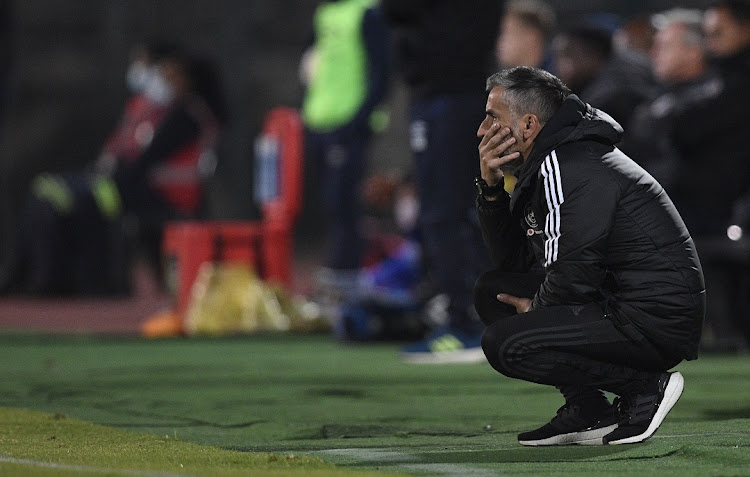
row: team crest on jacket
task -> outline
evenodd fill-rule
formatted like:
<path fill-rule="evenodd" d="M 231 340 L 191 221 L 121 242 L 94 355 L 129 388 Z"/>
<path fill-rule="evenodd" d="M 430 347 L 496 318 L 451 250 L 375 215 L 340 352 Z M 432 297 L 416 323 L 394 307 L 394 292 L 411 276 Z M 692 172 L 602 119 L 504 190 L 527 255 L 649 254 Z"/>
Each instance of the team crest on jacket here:
<path fill-rule="evenodd" d="M 540 234 L 544 232 L 539 229 L 538 223 L 533 210 L 531 204 L 527 204 L 525 209 L 525 213 L 524 217 L 526 224 L 528 228 L 526 232 L 528 236 L 532 236 L 535 234 Z"/>

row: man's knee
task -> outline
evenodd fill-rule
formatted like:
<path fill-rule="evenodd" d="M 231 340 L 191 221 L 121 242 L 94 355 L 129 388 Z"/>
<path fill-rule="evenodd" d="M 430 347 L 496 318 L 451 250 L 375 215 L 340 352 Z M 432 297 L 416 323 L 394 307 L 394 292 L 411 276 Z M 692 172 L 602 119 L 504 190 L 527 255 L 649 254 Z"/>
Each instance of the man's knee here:
<path fill-rule="evenodd" d="M 475 283 L 473 290 L 473 301 L 476 311 L 483 323 L 487 326 L 493 325 L 498 320 L 516 314 L 516 309 L 497 300 L 497 295 L 501 290 L 498 286 L 498 281 L 496 277 L 492 276 L 492 272 L 487 272 L 479 276 Z"/>
<path fill-rule="evenodd" d="M 483 272 L 477 279 L 475 283 L 474 288 L 475 298 L 479 291 L 487 290 L 490 286 L 490 281 L 488 277 L 491 272 Z"/>
<path fill-rule="evenodd" d="M 508 338 L 500 322 L 497 322 L 492 325 L 488 326 L 484 332 L 481 339 L 481 345 L 484 353 L 488 361 L 493 368 L 499 372 L 509 377 L 514 377 L 514 374 L 508 365 L 506 353 L 508 348 L 505 344 Z"/>
<path fill-rule="evenodd" d="M 530 372 L 530 362 L 539 359 L 539 353 L 543 353 L 544 349 L 537 346 L 534 340 L 529 341 L 529 332 L 534 331 L 525 327 L 524 316 L 500 320 L 486 328 L 481 340 L 481 346 L 488 361 L 495 370 L 508 377 L 532 381 L 534 377 Z"/>

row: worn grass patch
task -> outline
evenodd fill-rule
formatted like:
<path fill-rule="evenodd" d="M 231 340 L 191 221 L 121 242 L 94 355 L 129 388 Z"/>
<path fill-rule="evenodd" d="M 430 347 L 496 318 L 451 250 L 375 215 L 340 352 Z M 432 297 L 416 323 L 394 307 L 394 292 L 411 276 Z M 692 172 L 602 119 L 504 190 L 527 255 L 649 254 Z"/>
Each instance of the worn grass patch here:
<path fill-rule="evenodd" d="M 250 453 L 236 452 L 185 442 L 167 435 L 163 436 L 137 434 L 94 424 L 58 414 L 50 414 L 18 409 L 0 408 L 0 475 L 68 475 L 93 474 L 238 476 L 243 475 L 266 476 L 298 475 L 327 476 L 363 476 L 369 474 L 338 469 L 319 458 L 292 454 Z"/>

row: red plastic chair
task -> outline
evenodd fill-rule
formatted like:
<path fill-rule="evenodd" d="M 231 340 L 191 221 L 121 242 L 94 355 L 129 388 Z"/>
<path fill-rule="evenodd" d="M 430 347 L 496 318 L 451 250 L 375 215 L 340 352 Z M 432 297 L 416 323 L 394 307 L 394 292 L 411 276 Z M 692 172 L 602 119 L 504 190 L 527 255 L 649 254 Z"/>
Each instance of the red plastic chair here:
<path fill-rule="evenodd" d="M 278 107 L 267 112 L 261 136 L 256 141 L 255 161 L 256 171 L 255 197 L 261 207 L 262 217 L 260 221 L 177 221 L 168 223 L 165 230 L 163 244 L 163 254 L 167 261 L 165 269 L 169 288 L 173 291 L 176 299 L 175 315 L 181 320 L 188 304 L 193 283 L 202 264 L 210 261 L 225 262 L 242 262 L 250 264 L 263 279 L 290 287 L 292 279 L 293 227 L 301 207 L 303 180 L 303 126 L 298 112 L 292 108 Z"/>

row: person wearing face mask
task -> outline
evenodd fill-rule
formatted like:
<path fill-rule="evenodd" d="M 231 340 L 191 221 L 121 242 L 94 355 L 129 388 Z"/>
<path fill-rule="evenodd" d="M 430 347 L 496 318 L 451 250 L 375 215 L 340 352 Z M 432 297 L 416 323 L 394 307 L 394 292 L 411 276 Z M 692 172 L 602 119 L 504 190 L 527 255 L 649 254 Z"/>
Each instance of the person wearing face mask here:
<path fill-rule="evenodd" d="M 159 246 L 163 225 L 168 219 L 193 217 L 199 212 L 202 190 L 199 159 L 213 145 L 224 117 L 224 107 L 215 72 L 209 63 L 186 53 L 179 47 L 167 44 L 149 44 L 136 49 L 126 75 L 126 81 L 132 93 L 117 129 L 107 140 L 98 159 L 90 170 L 64 174 L 44 174 L 34 179 L 24 222 L 24 291 L 46 294 L 102 294 L 121 293 L 129 288 L 127 252 L 135 247 L 122 237 L 122 217 L 137 225 L 137 246 L 160 272 Z"/>
<path fill-rule="evenodd" d="M 94 165 L 94 170 L 99 173 L 107 175 L 112 173 L 118 160 L 132 160 L 139 155 L 152 139 L 156 128 L 164 118 L 167 112 L 166 105 L 155 100 L 154 95 L 146 92 L 146 88 L 152 81 L 155 75 L 157 61 L 175 48 L 170 45 L 154 42 L 148 42 L 143 44 L 136 45 L 131 51 L 131 60 L 126 73 L 125 83 L 131 95 L 126 102 L 120 121 L 115 129 L 105 142 L 99 157 Z"/>
<path fill-rule="evenodd" d="M 147 145 L 132 160 L 120 160 L 110 176 L 115 184 L 125 212 L 138 220 L 142 250 L 153 265 L 160 267 L 160 248 L 163 225 L 167 220 L 194 217 L 200 211 L 203 189 L 200 159 L 213 147 L 220 129 L 226 118 L 226 110 L 215 65 L 211 61 L 178 50 L 174 55 L 165 56 L 155 63 L 143 86 L 143 95 L 155 108 L 166 110 L 162 120 L 154 129 L 152 135 L 146 130 Z"/>
<path fill-rule="evenodd" d="M 207 73 L 212 67 L 204 61 L 182 53 L 162 58 L 155 63 L 143 86 L 142 96 L 157 109 L 164 111 L 163 119 L 150 130 L 142 131 L 144 146 L 136 156 L 119 159 L 111 175 L 116 184 L 125 209 L 141 215 L 146 214 L 154 215 L 156 210 L 165 217 L 176 213 L 188 216 L 197 213 L 201 198 L 200 181 L 196 173 L 197 161 L 201 153 L 215 138 L 218 127 L 225 115 L 223 102 L 217 94 L 218 86 L 216 79 Z"/>

